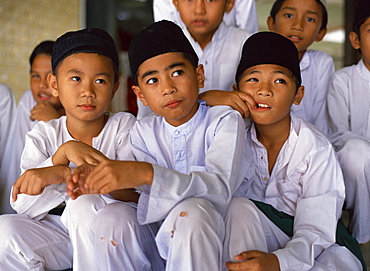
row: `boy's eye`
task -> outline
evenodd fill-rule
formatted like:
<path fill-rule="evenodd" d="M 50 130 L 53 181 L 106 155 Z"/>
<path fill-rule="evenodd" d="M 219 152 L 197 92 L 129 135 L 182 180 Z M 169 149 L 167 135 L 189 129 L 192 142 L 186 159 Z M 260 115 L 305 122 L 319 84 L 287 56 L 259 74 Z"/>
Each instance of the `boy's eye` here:
<path fill-rule="evenodd" d="M 105 83 L 105 80 L 103 79 L 98 79 L 94 82 L 100 84 Z"/>
<path fill-rule="evenodd" d="M 313 18 L 309 17 L 308 16 L 307 21 L 311 22 L 315 22 L 316 20 Z"/>
<path fill-rule="evenodd" d="M 155 83 L 159 81 L 158 80 L 157 78 L 149 78 L 151 79 L 147 80 L 147 84 L 149 84 L 150 85 Z"/>
<path fill-rule="evenodd" d="M 256 78 L 250 78 L 245 81 L 247 82 L 256 82 L 260 81 Z"/>
<path fill-rule="evenodd" d="M 286 80 L 282 79 L 279 79 L 275 80 L 275 83 L 286 84 Z"/>
<path fill-rule="evenodd" d="M 182 70 L 178 70 L 172 73 L 174 74 L 171 74 L 175 77 L 179 76 L 183 74 L 183 71 Z"/>
<path fill-rule="evenodd" d="M 285 13 L 287 14 L 284 14 L 284 17 L 288 18 L 292 18 L 293 16 L 293 15 L 289 13 Z"/>
<path fill-rule="evenodd" d="M 73 76 L 71 79 L 72 81 L 76 81 L 77 82 L 81 81 L 81 78 L 77 76 Z"/>
<path fill-rule="evenodd" d="M 35 74 L 30 76 L 32 77 L 30 78 L 39 78 L 40 76 Z"/>

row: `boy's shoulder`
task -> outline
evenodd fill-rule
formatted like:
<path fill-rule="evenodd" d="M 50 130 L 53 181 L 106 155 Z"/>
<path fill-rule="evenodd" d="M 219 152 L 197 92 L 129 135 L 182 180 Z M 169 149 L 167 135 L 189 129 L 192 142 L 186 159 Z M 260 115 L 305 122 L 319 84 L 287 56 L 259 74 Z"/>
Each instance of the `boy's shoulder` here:
<path fill-rule="evenodd" d="M 313 61 L 317 63 L 333 63 L 333 58 L 327 53 L 319 50 L 315 50 L 309 49 L 311 50 L 307 50 L 303 57 L 302 61 L 304 61 L 305 58 L 308 58 Z"/>

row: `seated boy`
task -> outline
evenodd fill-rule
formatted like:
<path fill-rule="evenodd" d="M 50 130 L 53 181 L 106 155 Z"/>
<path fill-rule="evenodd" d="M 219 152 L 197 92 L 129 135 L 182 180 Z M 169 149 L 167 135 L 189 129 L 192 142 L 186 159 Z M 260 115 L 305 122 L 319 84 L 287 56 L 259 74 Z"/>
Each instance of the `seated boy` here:
<path fill-rule="evenodd" d="M 360 0 L 355 18 L 353 29 L 349 37 L 353 47 L 361 52 L 362 58 L 358 64 L 338 70 L 333 76 L 328 90 L 327 105 L 330 123 L 329 130 L 329 137 L 335 148 L 342 168 L 346 189 L 346 197 L 344 209 L 350 212 L 349 232 L 361 243 L 367 243 L 370 239 L 370 178 L 369 174 L 370 162 L 369 152 L 370 150 L 370 130 L 369 107 L 370 101 L 369 97 L 370 89 L 370 1 L 364 1 Z"/>
<path fill-rule="evenodd" d="M 201 93 L 208 90 L 219 90 L 232 91 L 233 79 L 243 43 L 250 35 L 250 33 L 242 29 L 236 27 L 228 26 L 223 22 L 224 15 L 232 10 L 234 6 L 234 0 L 227 0 L 209 1 L 205 0 L 189 1 L 183 1 L 173 0 L 173 3 L 178 11 L 185 26 L 183 30 L 193 47 L 199 59 L 199 64 L 204 65 L 205 79 L 204 84 L 199 91 Z M 150 108 L 139 103 L 138 119 L 151 113 Z"/>
<path fill-rule="evenodd" d="M 267 23 L 269 30 L 280 34 L 291 40 L 297 46 L 300 63 L 302 82 L 305 88 L 305 93 L 304 98 L 300 104 L 292 107 L 292 111 L 299 117 L 313 124 L 325 134 L 327 133 L 328 125 L 326 110 L 326 100 L 328 85 L 331 77 L 334 72 L 334 65 L 333 60 L 328 54 L 321 51 L 313 50 L 307 50 L 312 43 L 321 41 L 324 37 L 327 31 L 327 27 L 328 15 L 326 7 L 326 0 L 308 0 L 304 1 L 298 0 L 276 0 L 272 8 Z"/>
<path fill-rule="evenodd" d="M 253 107 L 249 106 L 249 112 L 252 124 L 246 131 L 246 142 L 245 147 L 250 159 L 245 180 L 236 193 L 229 206 L 225 221 L 226 225 L 226 235 L 224 247 L 226 267 L 231 270 L 361 270 L 361 262 L 345 247 L 334 243 L 346 238 L 344 243 L 348 244 L 347 240 L 352 241 L 362 260 L 358 242 L 347 233 L 336 232 L 338 221 L 341 215 L 344 198 L 344 184 L 342 174 L 332 145 L 314 126 L 295 116 L 290 110 L 292 104 L 299 104 L 303 97 L 304 88 L 301 84 L 301 77 L 297 50 L 293 43 L 281 35 L 270 32 L 261 32 L 250 37 L 245 44 L 235 78 L 236 82 L 235 89 L 245 93 L 254 99 L 257 106 Z M 343 230 L 342 224 L 338 224 Z"/>
<path fill-rule="evenodd" d="M 234 26 L 239 28 L 244 29 L 250 33 L 254 33 L 258 31 L 258 22 L 256 6 L 255 0 L 234 0 L 235 4 L 234 8 L 229 12 L 225 14 L 223 19 L 226 24 L 230 26 Z M 153 0 L 153 13 L 155 21 L 166 20 L 172 21 L 182 27 L 185 26 L 181 20 L 179 13 L 176 9 L 171 0 Z"/>
<path fill-rule="evenodd" d="M 70 173 L 72 168 L 84 162 L 97 163 L 103 155 L 99 151 L 113 159 L 134 159 L 129 144 L 129 131 L 135 122 L 135 118 L 129 113 L 110 114 L 106 112 L 112 98 L 119 85 L 118 78 L 118 56 L 113 39 L 104 30 L 93 28 L 64 34 L 56 42 L 52 58 L 53 74 L 49 74 L 48 81 L 53 95 L 59 98 L 65 109 L 66 116 L 47 122 L 38 122 L 26 137 L 26 143 L 21 161 L 22 175 L 18 178 L 13 187 L 11 204 L 18 214 L 0 216 L 0 270 L 59 270 L 72 267 L 72 253 L 73 255 L 73 270 L 96 270 L 95 255 L 85 255 L 84 262 L 78 261 L 78 245 L 92 246 L 88 239 L 76 244 L 75 239 L 70 240 L 69 232 L 62 222 L 60 214 L 56 215 L 56 207 L 71 203 L 74 208 L 82 208 L 86 215 L 76 219 L 86 222 L 80 224 L 80 235 L 89 231 L 93 225 L 89 219 L 96 210 L 92 208 L 84 208 L 84 203 L 88 198 L 81 198 L 81 201 L 69 201 L 64 180 Z M 94 195 L 95 208 L 115 200 L 110 198 Z M 91 146 L 97 149 L 91 153 Z M 69 161 L 74 163 L 69 166 Z"/>
<path fill-rule="evenodd" d="M 141 224 L 160 222 L 161 226 L 156 236 L 156 242 L 161 256 L 167 261 L 165 270 L 222 270 L 222 243 L 224 236 L 224 228 L 223 215 L 234 192 L 241 182 L 245 173 L 244 168 L 243 150 L 245 125 L 239 113 L 226 106 L 207 107 L 203 101 L 198 101 L 198 88 L 203 86 L 204 74 L 202 65 L 198 65 L 198 57 L 179 26 L 169 21 L 160 21 L 149 26 L 135 36 L 130 45 L 129 52 L 131 71 L 136 83 L 133 89 L 140 100 L 157 114 L 140 119 L 131 130 L 130 135 L 133 152 L 138 162 L 105 160 L 96 166 L 82 165 L 74 170 L 73 180 L 78 183 L 68 185 L 70 195 L 74 198 L 84 193 L 79 189 L 84 181 L 92 192 L 104 194 L 117 189 L 138 187 L 142 191 L 138 204 L 137 217 Z M 121 270 L 140 270 L 129 268 L 132 263 L 121 260 L 130 258 L 125 255 L 134 250 L 140 256 L 140 237 L 130 234 L 126 216 L 108 215 L 104 208 L 99 211 L 97 219 L 101 225 L 101 231 L 97 230 L 96 235 L 117 242 L 116 251 L 121 250 L 123 255 L 110 254 L 110 262 L 116 261 L 116 266 L 121 266 Z M 113 220 L 118 227 L 108 228 L 103 224 Z M 86 181 L 82 175 L 87 175 Z"/>

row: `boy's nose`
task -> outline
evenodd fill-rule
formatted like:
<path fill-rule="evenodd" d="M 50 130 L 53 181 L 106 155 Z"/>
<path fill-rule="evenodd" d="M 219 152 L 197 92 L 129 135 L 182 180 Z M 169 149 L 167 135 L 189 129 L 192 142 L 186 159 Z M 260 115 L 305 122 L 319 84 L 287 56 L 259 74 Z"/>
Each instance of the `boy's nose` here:
<path fill-rule="evenodd" d="M 266 97 L 270 97 L 272 96 L 272 92 L 270 86 L 267 84 L 266 84 L 262 86 L 257 90 L 257 95 L 260 96 Z"/>
<path fill-rule="evenodd" d="M 81 95 L 83 97 L 87 97 L 92 98 L 90 97 L 95 97 L 95 92 L 93 86 L 89 84 L 87 84 L 82 88 Z"/>
<path fill-rule="evenodd" d="M 194 13 L 197 14 L 204 14 L 206 10 L 205 8 L 205 4 L 204 1 L 206 0 L 195 0 L 194 9 Z"/>
<path fill-rule="evenodd" d="M 303 25 L 301 21 L 302 20 L 297 19 L 293 22 L 292 29 L 293 29 L 297 31 L 303 31 Z"/>
<path fill-rule="evenodd" d="M 170 82 L 163 82 L 162 88 L 163 90 L 163 94 L 166 95 L 172 94 L 176 92 L 176 87 Z"/>
<path fill-rule="evenodd" d="M 46 78 L 42 78 L 42 80 L 40 80 L 39 88 L 42 89 L 46 89 L 50 86 L 49 85 L 47 81 L 47 78 L 45 77 Z"/>

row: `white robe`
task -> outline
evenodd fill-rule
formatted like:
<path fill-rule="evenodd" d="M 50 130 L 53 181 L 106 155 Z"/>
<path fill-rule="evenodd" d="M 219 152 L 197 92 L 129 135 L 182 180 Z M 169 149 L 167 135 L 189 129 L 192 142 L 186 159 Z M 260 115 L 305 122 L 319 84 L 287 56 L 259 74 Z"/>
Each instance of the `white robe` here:
<path fill-rule="evenodd" d="M 370 73 L 361 59 L 357 65 L 353 65 L 336 71 L 330 83 L 328 94 L 327 103 L 330 127 L 329 132 L 330 139 L 338 153 L 338 157 L 342 167 L 346 188 L 346 194 L 345 209 L 350 211 L 352 218 L 350 221 L 349 227 L 352 234 L 360 243 L 367 243 L 370 239 L 370 176 L 369 172 L 370 164 L 370 159 L 369 155 L 370 149 Z"/>
<path fill-rule="evenodd" d="M 266 148 L 258 141 L 254 124 L 246 130 L 246 147 L 250 160 L 248 171 L 244 182 L 236 193 L 230 206 L 226 220 L 225 258 L 230 261 L 236 255 L 244 251 L 256 249 L 267 252 L 272 252 L 278 257 L 281 270 L 361 270 L 361 263 L 347 248 L 334 244 L 337 222 L 341 216 L 345 193 L 342 173 L 333 148 L 328 140 L 310 124 L 292 115 L 290 135 L 280 151 L 270 175 Z M 271 205 L 279 211 L 294 216 L 293 237 L 289 238 L 261 213 L 248 199 L 260 201 Z"/>

